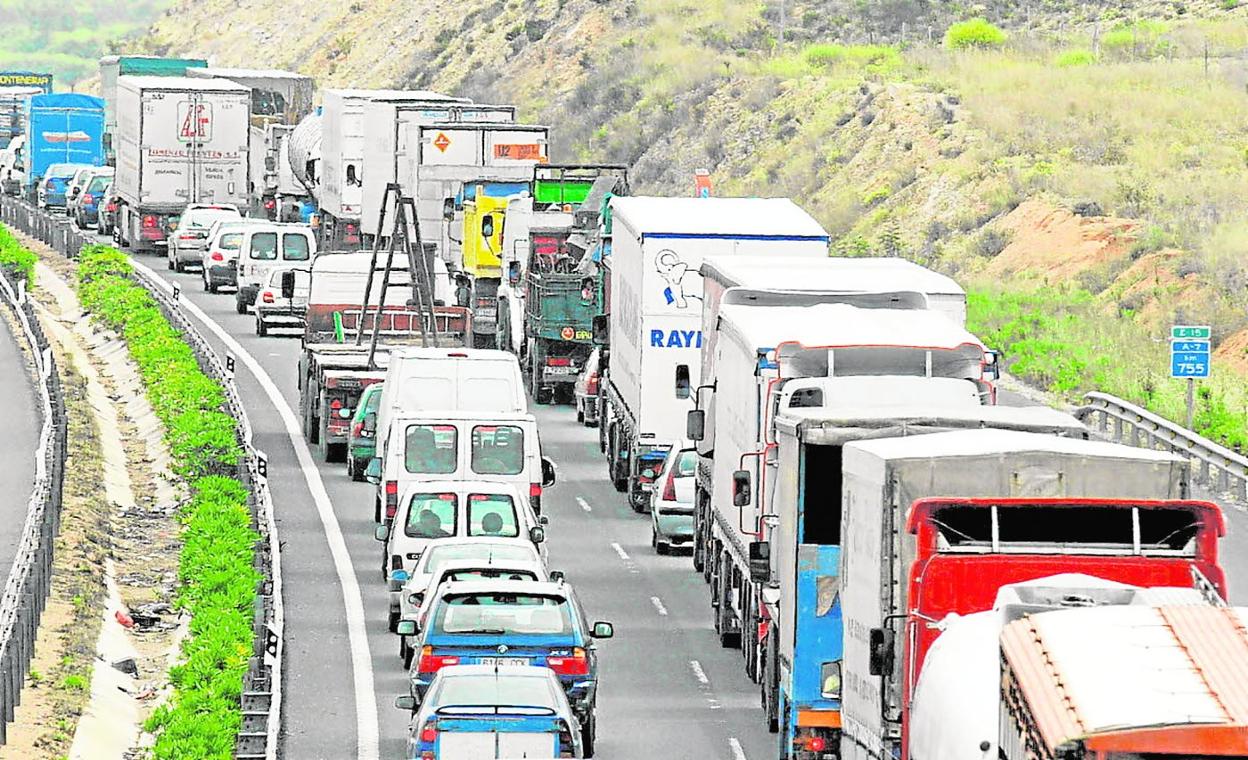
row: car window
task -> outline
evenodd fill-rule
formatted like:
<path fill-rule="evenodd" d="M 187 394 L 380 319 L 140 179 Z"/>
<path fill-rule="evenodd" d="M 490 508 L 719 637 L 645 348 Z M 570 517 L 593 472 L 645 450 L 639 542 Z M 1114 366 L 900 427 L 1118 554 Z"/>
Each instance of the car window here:
<path fill-rule="evenodd" d="M 235 219 L 239 218 L 239 214 L 234 211 L 226 209 L 207 209 L 203 210 L 195 210 L 189 213 L 185 219 L 190 226 L 208 228 L 216 221 L 226 219 Z"/>
<path fill-rule="evenodd" d="M 288 233 L 283 235 L 282 243 L 283 247 L 283 259 L 291 261 L 306 261 L 309 257 L 309 245 L 308 238 L 302 234 L 294 234 Z"/>
<path fill-rule="evenodd" d="M 678 452 L 675 467 L 675 473 L 676 477 L 689 477 L 696 475 L 697 459 L 697 454 L 695 450 L 688 449 Z"/>
<path fill-rule="evenodd" d="M 520 474 L 524 469 L 524 433 L 520 427 L 509 425 L 482 425 L 473 427 L 472 438 L 471 469 L 477 474 L 506 475 Z"/>
<path fill-rule="evenodd" d="M 558 706 L 547 679 L 529 676 L 515 677 L 500 677 L 490 674 L 478 676 L 459 676 L 443 679 L 441 687 L 433 701 L 433 705 L 451 705 L 459 707 L 483 706 L 490 707 L 497 705 L 544 707 L 556 710 Z"/>
<path fill-rule="evenodd" d="M 422 555 L 422 562 L 425 563 L 426 572 L 432 575 L 437 573 L 441 563 L 448 561 L 463 559 L 534 560 L 539 560 L 536 551 L 531 544 L 482 543 L 452 543 L 432 547 Z"/>
<path fill-rule="evenodd" d="M 95 193 L 102 191 L 107 188 L 111 181 L 111 179 L 107 177 L 97 177 L 92 179 L 88 187 L 88 192 Z"/>
<path fill-rule="evenodd" d="M 505 494 L 470 494 L 468 502 L 468 527 L 470 536 L 518 537 L 519 533 L 518 519 L 512 498 Z"/>
<path fill-rule="evenodd" d="M 475 569 L 471 570 L 464 570 L 450 571 L 443 576 L 442 582 L 453 581 L 506 580 L 541 580 L 531 571 L 513 569 L 509 570 L 497 569 Z"/>
<path fill-rule="evenodd" d="M 367 395 L 366 403 L 365 407 L 367 411 L 375 411 L 379 408 L 379 404 L 381 396 L 382 384 L 378 383 L 375 387 L 371 387 Z"/>
<path fill-rule="evenodd" d="M 452 425 L 411 425 L 407 428 L 405 444 L 405 466 L 408 472 L 428 474 L 453 474 L 457 468 L 457 429 Z"/>
<path fill-rule="evenodd" d="M 571 609 L 564 599 L 548 596 L 502 592 L 479 592 L 447 596 L 439 610 L 435 624 L 435 629 L 447 634 L 480 632 L 547 635 L 572 633 Z"/>
<path fill-rule="evenodd" d="M 277 248 L 277 233 L 271 232 L 256 232 L 252 237 L 249 252 L 250 258 L 257 260 L 275 260 L 277 257 L 276 246 Z"/>
<path fill-rule="evenodd" d="M 457 535 L 457 496 L 453 493 L 418 493 L 413 495 L 409 505 L 407 521 L 404 530 L 406 536 L 416 538 L 443 538 Z"/>
<path fill-rule="evenodd" d="M 220 236 L 219 240 L 215 247 L 224 250 L 228 250 L 237 251 L 241 246 L 243 237 L 243 233 L 239 232 L 237 233 L 226 233 Z"/>

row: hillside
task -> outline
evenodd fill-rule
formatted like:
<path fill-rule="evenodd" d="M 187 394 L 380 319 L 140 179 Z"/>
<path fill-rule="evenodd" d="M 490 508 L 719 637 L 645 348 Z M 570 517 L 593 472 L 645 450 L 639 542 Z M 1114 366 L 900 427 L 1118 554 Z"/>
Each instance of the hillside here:
<path fill-rule="evenodd" d="M 685 194 L 697 169 L 710 169 L 717 194 L 792 195 L 821 219 L 846 255 L 902 255 L 950 272 L 978 288 L 974 325 L 1010 354 L 1014 371 L 1072 397 L 1092 386 L 1129 396 L 1175 416 L 1182 388 L 1166 378 L 1164 327 L 1172 321 L 1212 323 L 1223 369 L 1248 369 L 1248 262 L 1242 254 L 1248 240 L 1244 188 L 1248 186 L 1248 11 L 1235 0 L 1079 3 L 1054 0 L 974 6 L 1004 30 L 1004 39 L 957 50 L 943 42 L 946 28 L 972 12 L 966 6 L 922 0 L 786 2 L 781 42 L 780 3 L 663 0 L 498 0 L 472 5 L 434 0 L 333 3 L 292 13 L 272 0 L 183 0 L 141 42 L 150 52 L 203 53 L 219 64 L 297 67 L 327 85 L 430 87 L 491 102 L 518 102 L 525 118 L 553 125 L 556 159 L 629 162 L 638 191 Z M 1247 443 L 1242 375 L 1220 371 L 1201 398 L 1203 427 L 1236 446 Z"/>

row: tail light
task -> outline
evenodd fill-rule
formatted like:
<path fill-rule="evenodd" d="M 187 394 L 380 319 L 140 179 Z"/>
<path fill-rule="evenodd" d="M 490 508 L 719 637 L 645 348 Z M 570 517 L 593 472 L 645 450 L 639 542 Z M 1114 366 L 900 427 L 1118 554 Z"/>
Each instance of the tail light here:
<path fill-rule="evenodd" d="M 191 233 L 184 233 L 178 236 L 180 240 L 193 240 L 197 239 L 197 236 Z"/>
<path fill-rule="evenodd" d="M 663 501 L 676 501 L 675 480 L 679 468 L 674 462 L 666 480 L 662 497 Z"/>
<path fill-rule="evenodd" d="M 589 662 L 584 648 L 575 647 L 571 656 L 563 656 L 559 657 L 547 656 L 546 661 L 547 667 L 559 675 L 572 676 L 585 676 L 589 674 Z"/>
<path fill-rule="evenodd" d="M 648 483 L 652 483 L 657 477 L 660 465 L 651 460 L 642 460 L 638 466 L 638 478 L 641 482 Z"/>
<path fill-rule="evenodd" d="M 219 252 L 213 252 L 210 257 L 212 261 L 216 261 L 219 262 L 224 261 L 224 256 Z"/>
<path fill-rule="evenodd" d="M 262 293 L 261 299 L 265 303 L 271 304 L 275 301 L 273 293 L 267 290 Z"/>
<path fill-rule="evenodd" d="M 546 361 L 547 366 L 551 366 L 564 367 L 571 366 L 571 359 L 567 357 L 548 357 Z"/>
<path fill-rule="evenodd" d="M 94 195 L 87 193 L 82 196 L 81 202 L 88 205 L 93 205 L 95 202 Z"/>
<path fill-rule="evenodd" d="M 397 511 L 397 507 L 398 485 L 397 481 L 385 481 L 385 496 L 386 518 L 393 519 Z"/>
<path fill-rule="evenodd" d="M 145 228 L 154 228 L 158 226 L 157 221 L 157 217 L 153 215 L 143 215 L 141 225 Z"/>
<path fill-rule="evenodd" d="M 330 407 L 331 410 L 336 411 L 342 408 L 343 405 L 341 399 L 336 398 L 331 400 Z"/>
<path fill-rule="evenodd" d="M 458 665 L 460 660 L 459 656 L 443 655 L 433 655 L 433 646 L 423 646 L 417 669 L 419 673 L 433 673 L 444 667 L 449 666 Z"/>
<path fill-rule="evenodd" d="M 597 373 L 595 372 L 588 378 L 586 385 L 586 392 L 591 395 L 597 395 L 599 388 L 599 378 Z"/>
<path fill-rule="evenodd" d="M 425 723 L 420 733 L 420 739 L 422 742 L 431 743 L 437 740 L 437 720 L 431 720 Z"/>
<path fill-rule="evenodd" d="M 268 210 L 272 210 L 276 207 L 276 203 L 274 199 L 266 199 L 264 202 L 264 208 Z"/>
<path fill-rule="evenodd" d="M 363 430 L 363 422 L 359 421 L 354 424 L 351 429 L 351 436 L 360 436 Z"/>
<path fill-rule="evenodd" d="M 529 491 L 530 507 L 535 515 L 541 515 L 541 507 L 542 485 L 539 483 L 531 483 Z"/>
<path fill-rule="evenodd" d="M 106 211 L 110 213 L 115 213 L 117 209 L 117 204 L 114 202 L 109 202 L 106 206 Z"/>

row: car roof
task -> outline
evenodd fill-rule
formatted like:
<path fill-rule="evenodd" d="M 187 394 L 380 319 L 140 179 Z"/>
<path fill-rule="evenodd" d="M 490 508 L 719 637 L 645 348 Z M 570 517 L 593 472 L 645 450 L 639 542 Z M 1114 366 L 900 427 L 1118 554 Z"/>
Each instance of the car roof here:
<path fill-rule="evenodd" d="M 481 580 L 455 581 L 444 583 L 441 588 L 441 596 L 454 594 L 481 594 L 501 592 L 559 597 L 565 600 L 571 600 L 570 589 L 566 584 L 546 581 L 496 579 L 498 580 Z"/>
<path fill-rule="evenodd" d="M 403 496 L 416 492 L 435 493 L 449 492 L 460 493 L 479 493 L 494 494 L 503 493 L 515 496 L 519 484 L 512 482 L 506 482 L 482 480 L 420 480 L 410 482 L 403 491 Z"/>
<path fill-rule="evenodd" d="M 546 574 L 545 568 L 539 561 L 529 560 L 506 559 L 489 557 L 490 558 L 465 559 L 449 560 L 439 565 L 439 572 L 444 573 L 466 570 L 485 569 L 522 570 L 535 570 L 540 577 Z"/>

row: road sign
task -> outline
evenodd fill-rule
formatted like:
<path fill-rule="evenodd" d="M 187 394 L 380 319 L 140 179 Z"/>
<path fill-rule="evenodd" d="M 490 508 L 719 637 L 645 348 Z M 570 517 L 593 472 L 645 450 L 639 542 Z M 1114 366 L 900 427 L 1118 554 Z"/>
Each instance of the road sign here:
<path fill-rule="evenodd" d="M 1207 378 L 1210 374 L 1210 355 L 1206 353 L 1171 353 L 1171 376 L 1175 378 Z"/>
<path fill-rule="evenodd" d="M 1211 326 L 1176 325 L 1171 327 L 1171 340 L 1192 339 L 1200 339 L 1207 340 L 1211 338 Z"/>

